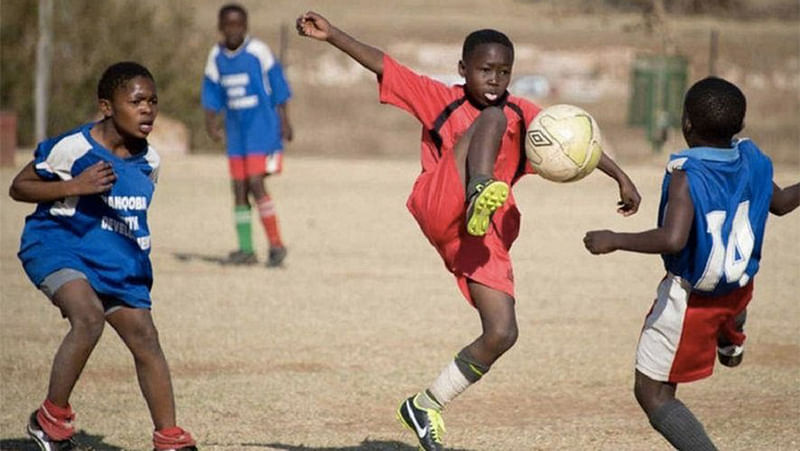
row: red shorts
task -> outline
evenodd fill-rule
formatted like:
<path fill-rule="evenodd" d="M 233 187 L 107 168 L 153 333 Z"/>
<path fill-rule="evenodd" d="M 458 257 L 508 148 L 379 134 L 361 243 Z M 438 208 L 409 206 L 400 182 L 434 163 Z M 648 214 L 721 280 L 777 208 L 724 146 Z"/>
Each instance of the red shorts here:
<path fill-rule="evenodd" d="M 711 375 L 716 359 L 717 338 L 720 333 L 724 334 L 732 344 L 743 345 L 746 336 L 735 329 L 735 317 L 746 308 L 752 297 L 753 282 L 724 295 L 714 297 L 693 293 L 688 282 L 672 274 L 668 274 L 659 285 L 657 298 L 646 318 L 637 349 L 636 369 L 653 380 L 676 383 L 696 381 Z"/>
<path fill-rule="evenodd" d="M 230 175 L 233 180 L 244 180 L 248 177 L 266 175 L 279 174 L 282 170 L 282 152 L 276 152 L 270 155 L 258 154 L 254 154 L 243 156 L 228 156 Z"/>
<path fill-rule="evenodd" d="M 435 169 L 419 175 L 407 203 L 407 207 L 418 223 L 423 233 L 440 254 L 447 269 L 456 277 L 459 288 L 467 300 L 474 306 L 474 302 L 467 287 L 467 281 L 471 280 L 514 297 L 514 280 L 509 251 L 519 232 L 520 215 L 511 194 L 504 206 L 497 210 L 492 217 L 492 225 L 485 236 L 477 237 L 467 234 L 465 223 L 465 189 L 457 171 L 452 152 L 445 152 Z"/>

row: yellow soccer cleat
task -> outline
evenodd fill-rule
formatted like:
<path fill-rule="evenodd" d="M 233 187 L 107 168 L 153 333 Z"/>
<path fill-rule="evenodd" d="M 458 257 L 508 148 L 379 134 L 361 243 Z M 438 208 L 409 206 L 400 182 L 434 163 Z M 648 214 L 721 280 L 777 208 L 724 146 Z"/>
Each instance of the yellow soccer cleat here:
<path fill-rule="evenodd" d="M 466 215 L 467 221 L 467 231 L 470 235 L 477 236 L 481 236 L 485 235 L 491 223 L 491 217 L 495 211 L 505 203 L 509 194 L 509 186 L 504 182 L 490 179 L 485 182 L 477 185 L 475 193 L 471 195 Z"/>
<path fill-rule="evenodd" d="M 420 449 L 427 451 L 439 451 L 444 450 L 442 439 L 445 429 L 443 420 L 439 411 L 434 409 L 428 409 L 420 407 L 416 402 L 416 394 L 401 403 L 396 413 L 397 418 L 402 424 L 415 433 L 419 442 Z"/>

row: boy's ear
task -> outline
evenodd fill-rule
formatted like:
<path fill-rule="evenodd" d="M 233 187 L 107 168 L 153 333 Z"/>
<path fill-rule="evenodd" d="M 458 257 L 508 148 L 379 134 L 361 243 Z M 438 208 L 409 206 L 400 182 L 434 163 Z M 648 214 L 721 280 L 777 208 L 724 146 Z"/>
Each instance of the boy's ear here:
<path fill-rule="evenodd" d="M 464 64 L 463 60 L 459 60 L 458 65 L 458 72 L 461 77 L 465 78 L 466 70 L 465 64 Z"/>
<path fill-rule="evenodd" d="M 686 133 L 690 133 L 692 130 L 692 125 L 691 121 L 685 113 L 682 118 L 682 130 Z"/>
<path fill-rule="evenodd" d="M 113 113 L 113 108 L 110 101 L 107 99 L 98 99 L 98 105 L 99 109 L 104 118 L 112 117 Z"/>

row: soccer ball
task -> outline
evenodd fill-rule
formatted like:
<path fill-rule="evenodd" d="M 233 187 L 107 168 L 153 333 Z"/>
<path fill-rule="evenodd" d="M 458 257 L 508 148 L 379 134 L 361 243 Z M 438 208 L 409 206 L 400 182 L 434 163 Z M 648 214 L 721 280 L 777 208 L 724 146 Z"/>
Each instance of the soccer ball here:
<path fill-rule="evenodd" d="M 572 105 L 560 104 L 542 109 L 530 124 L 526 132 L 525 145 L 526 156 L 538 174 L 548 180 L 559 182 L 573 182 L 581 179 L 593 171 L 597 165 L 602 155 L 601 138 L 599 127 L 591 115 L 581 108 Z"/>

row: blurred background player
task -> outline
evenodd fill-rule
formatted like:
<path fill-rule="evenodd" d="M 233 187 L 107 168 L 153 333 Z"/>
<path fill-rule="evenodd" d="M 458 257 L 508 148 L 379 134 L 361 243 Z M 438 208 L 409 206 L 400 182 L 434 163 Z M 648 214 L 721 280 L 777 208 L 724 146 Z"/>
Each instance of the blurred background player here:
<path fill-rule="evenodd" d="M 645 321 L 637 350 L 634 392 L 651 425 L 679 450 L 716 450 L 702 425 L 685 405 L 675 398 L 677 384 L 701 379 L 712 375 L 716 352 L 722 364 L 735 367 L 741 360 L 745 336 L 743 332 L 744 314 L 753 292 L 753 279 L 758 270 L 766 221 L 769 212 L 782 216 L 800 206 L 800 182 L 783 190 L 773 182 L 773 168 L 770 159 L 749 139 L 732 139 L 743 127 L 746 108 L 746 98 L 736 86 L 722 79 L 710 77 L 693 84 L 685 96 L 682 129 L 689 149 L 670 156 L 664 176 L 657 228 L 639 233 L 617 233 L 605 230 L 587 232 L 584 241 L 587 249 L 596 255 L 619 250 L 661 254 L 667 273 L 659 285 L 655 302 Z"/>
<path fill-rule="evenodd" d="M 273 267 L 281 265 L 287 253 L 280 234 L 275 203 L 266 190 L 265 176 L 280 173 L 282 168 L 283 140 L 291 141 L 293 136 L 287 110 L 287 103 L 291 94 L 280 63 L 265 43 L 248 35 L 247 11 L 239 4 L 228 4 L 219 9 L 218 26 L 224 40 L 213 46 L 208 56 L 202 86 L 202 104 L 206 112 L 206 129 L 212 140 L 219 141 L 222 137 L 217 115 L 225 113 L 225 137 L 235 200 L 234 215 L 239 249 L 230 254 L 230 262 L 238 264 L 252 264 L 257 261 L 252 241 L 250 195 L 255 203 L 269 243 L 267 265 Z"/>
<path fill-rule="evenodd" d="M 522 139 L 527 126 L 540 110 L 535 104 L 507 93 L 514 57 L 513 45 L 505 35 L 495 30 L 479 30 L 466 37 L 458 72 L 465 78 L 465 85 L 448 86 L 412 71 L 379 50 L 357 40 L 332 25 L 320 15 L 309 11 L 297 19 L 297 30 L 301 35 L 328 42 L 379 76 L 380 102 L 396 105 L 414 115 L 423 125 L 421 156 L 423 169 L 406 204 L 426 237 L 441 255 L 448 270 L 453 273 L 463 294 L 480 315 L 483 333 L 473 342 L 459 351 L 429 388 L 403 401 L 396 412 L 400 421 L 415 433 L 421 447 L 427 450 L 443 449 L 444 424 L 440 414 L 443 407 L 489 371 L 491 365 L 514 344 L 517 338 L 513 275 L 509 251 L 519 232 L 520 215 L 509 187 L 531 170 L 524 157 Z M 640 198 L 630 178 L 604 154 L 598 167 L 618 182 L 623 203 L 620 212 L 628 216 L 637 210 Z"/>
<path fill-rule="evenodd" d="M 191 435 L 176 425 L 174 398 L 169 370 L 150 311 L 152 276 L 147 210 L 152 199 L 160 163 L 159 157 L 146 141 L 159 111 L 155 82 L 147 69 L 136 63 L 122 62 L 109 66 L 98 83 L 98 103 L 103 117 L 99 122 L 87 124 L 38 145 L 32 162 L 28 163 L 13 180 L 9 194 L 17 201 L 37 203 L 36 211 L 26 218 L 18 255 L 29 278 L 44 293 L 69 321 L 70 329 L 58 349 L 53 362 L 46 400 L 30 416 L 27 431 L 43 451 L 74 449 L 74 413 L 69 403 L 71 393 L 107 322 L 114 328 L 133 355 L 138 380 L 154 424 L 153 443 L 156 450 L 195 450 L 195 443 Z"/>

